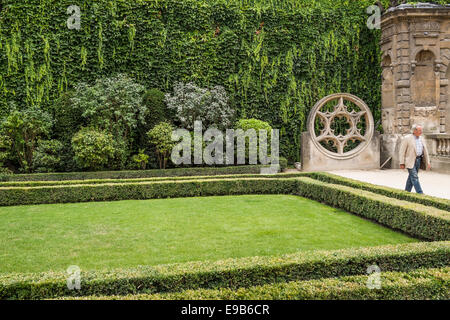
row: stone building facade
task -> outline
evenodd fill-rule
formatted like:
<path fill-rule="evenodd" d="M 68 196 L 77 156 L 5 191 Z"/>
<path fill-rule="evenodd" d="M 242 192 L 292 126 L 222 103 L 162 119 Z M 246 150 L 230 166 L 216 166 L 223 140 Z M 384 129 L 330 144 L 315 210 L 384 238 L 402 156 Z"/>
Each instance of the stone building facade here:
<path fill-rule="evenodd" d="M 399 168 L 398 148 L 402 137 L 410 132 L 410 128 L 414 123 L 423 125 L 425 135 L 433 157 L 432 161 L 436 169 L 450 170 L 450 89 L 449 85 L 450 71 L 450 5 L 444 6 L 429 4 L 420 4 L 415 6 L 409 5 L 401 5 L 390 9 L 382 16 L 381 23 L 382 34 L 381 38 L 382 60 L 382 124 L 384 133 L 381 138 L 381 163 L 392 157 L 388 164 L 393 168 Z"/>

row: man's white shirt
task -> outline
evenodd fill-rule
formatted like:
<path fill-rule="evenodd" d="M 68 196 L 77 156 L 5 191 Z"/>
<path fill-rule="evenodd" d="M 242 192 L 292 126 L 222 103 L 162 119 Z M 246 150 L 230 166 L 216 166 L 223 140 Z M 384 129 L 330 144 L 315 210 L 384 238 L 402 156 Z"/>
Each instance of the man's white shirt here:
<path fill-rule="evenodd" d="M 420 137 L 413 136 L 415 137 L 416 148 L 416 152 L 417 156 L 421 156 L 423 153 L 423 144 L 420 138 Z"/>

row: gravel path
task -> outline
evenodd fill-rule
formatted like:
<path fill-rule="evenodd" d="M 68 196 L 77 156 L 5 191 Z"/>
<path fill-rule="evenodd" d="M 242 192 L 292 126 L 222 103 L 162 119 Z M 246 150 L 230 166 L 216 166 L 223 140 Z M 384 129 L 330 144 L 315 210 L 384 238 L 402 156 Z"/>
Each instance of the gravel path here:
<path fill-rule="evenodd" d="M 408 175 L 407 170 L 401 170 L 392 169 L 388 170 L 346 170 L 328 171 L 331 173 L 345 177 L 378 185 L 387 186 L 400 189 L 404 189 Z M 419 179 L 424 193 L 433 196 L 450 199 L 450 175 L 431 171 L 419 171 Z M 412 192 L 415 192 L 414 187 Z"/>

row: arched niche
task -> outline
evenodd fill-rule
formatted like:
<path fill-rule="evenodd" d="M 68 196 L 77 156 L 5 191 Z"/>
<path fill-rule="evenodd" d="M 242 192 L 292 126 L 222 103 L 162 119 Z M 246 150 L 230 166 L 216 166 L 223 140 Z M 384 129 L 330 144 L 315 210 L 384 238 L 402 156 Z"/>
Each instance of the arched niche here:
<path fill-rule="evenodd" d="M 435 60 L 436 58 L 433 52 L 428 50 L 423 50 L 418 52 L 412 66 L 414 74 L 411 79 L 411 96 L 413 104 L 417 107 L 429 107 L 437 105 L 436 96 L 437 84 L 438 86 L 437 77 L 435 70 Z"/>
<path fill-rule="evenodd" d="M 394 107 L 394 83 L 391 57 L 389 55 L 385 55 L 382 61 L 382 104 L 383 108 L 390 108 Z"/>
<path fill-rule="evenodd" d="M 394 80 L 392 60 L 390 55 L 386 54 L 382 59 L 381 68 L 382 66 L 382 112 L 381 112 L 383 132 L 386 134 L 391 134 L 395 133 L 395 95 Z"/>

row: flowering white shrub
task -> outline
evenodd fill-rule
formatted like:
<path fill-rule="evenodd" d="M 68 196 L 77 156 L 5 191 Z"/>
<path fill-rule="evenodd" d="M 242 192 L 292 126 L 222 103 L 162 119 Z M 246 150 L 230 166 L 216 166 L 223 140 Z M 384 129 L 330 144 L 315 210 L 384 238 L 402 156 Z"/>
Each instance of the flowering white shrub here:
<path fill-rule="evenodd" d="M 221 86 L 216 86 L 210 89 L 205 88 L 201 88 L 192 83 L 175 83 L 173 94 L 166 94 L 165 97 L 168 108 L 174 111 L 177 118 L 183 127 L 187 129 L 194 129 L 194 121 L 202 121 L 204 128 L 215 127 L 221 129 L 229 128 L 232 124 L 235 112 L 228 104 L 228 97 L 225 89 Z"/>

